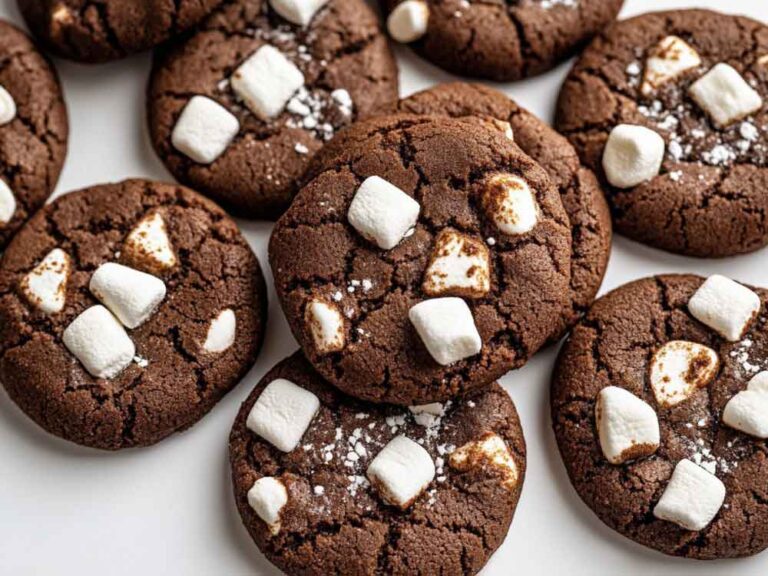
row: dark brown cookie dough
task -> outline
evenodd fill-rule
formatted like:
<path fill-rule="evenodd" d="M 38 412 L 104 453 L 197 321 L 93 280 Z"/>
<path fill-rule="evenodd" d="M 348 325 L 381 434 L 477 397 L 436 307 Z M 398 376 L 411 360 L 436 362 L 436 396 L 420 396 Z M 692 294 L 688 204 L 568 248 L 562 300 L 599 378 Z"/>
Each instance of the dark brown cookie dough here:
<path fill-rule="evenodd" d="M 68 126 L 67 113 L 57 74 L 47 59 L 39 53 L 30 39 L 22 32 L 8 23 L 0 20 L 0 86 L 12 97 L 16 109 L 13 119 L 5 123 L 0 123 L 0 178 L 10 189 L 15 199 L 16 207 L 12 217 L 6 224 L 0 224 L 0 250 L 7 244 L 15 233 L 34 212 L 43 205 L 56 186 L 67 153 Z"/>
<path fill-rule="evenodd" d="M 312 157 L 337 130 L 381 107 L 394 106 L 398 96 L 397 67 L 377 18 L 362 0 L 332 0 L 318 11 L 308 28 L 290 24 L 275 13 L 265 0 L 234 0 L 227 3 L 203 25 L 200 31 L 186 42 L 158 55 L 155 62 L 148 97 L 149 122 L 152 139 L 156 151 L 176 178 L 222 203 L 237 216 L 275 218 L 285 210 L 298 189 L 297 184 Z M 236 98 L 228 79 L 241 63 L 267 43 L 275 46 L 304 73 L 306 89 L 297 108 L 288 107 L 282 113 L 268 121 L 261 120 Z M 225 106 L 240 121 L 240 131 L 224 153 L 210 165 L 198 164 L 174 148 L 171 138 L 174 127 L 187 102 L 193 95 L 205 95 Z M 331 96 L 337 90 L 345 90 L 351 99 L 351 107 L 340 103 Z"/>
<path fill-rule="evenodd" d="M 340 394 L 322 380 L 299 352 L 277 365 L 259 384 L 242 406 L 230 436 L 230 455 L 236 503 L 247 530 L 267 558 L 288 574 L 321 575 L 336 573 L 350 576 L 382 574 L 476 574 L 506 537 L 521 492 L 526 466 L 526 447 L 516 410 L 506 392 L 497 383 L 478 396 L 444 405 L 444 415 L 419 424 L 408 409 L 360 402 Z M 321 406 L 298 446 L 290 453 L 282 453 L 245 426 L 248 414 L 267 384 L 278 378 L 286 379 L 317 395 Z M 366 478 L 367 465 L 392 438 L 402 434 L 422 444 L 435 462 L 436 477 L 406 512 L 385 504 Z M 486 465 L 462 471 L 452 466 L 450 454 L 467 443 L 481 439 L 490 432 L 503 439 L 517 468 L 514 480 L 508 470 Z M 287 485 L 288 502 L 281 512 L 281 529 L 275 536 L 249 505 L 247 494 L 256 480 L 264 476 L 276 476 Z"/>
<path fill-rule="evenodd" d="M 758 440 L 725 425 L 721 420 L 724 406 L 757 372 L 768 367 L 768 328 L 765 315 L 768 291 L 753 288 L 762 300 L 763 312 L 741 342 L 727 342 L 688 313 L 688 301 L 704 280 L 697 276 L 669 275 L 640 280 L 623 286 L 597 301 L 584 320 L 574 329 L 559 358 L 552 382 L 551 399 L 552 418 L 557 441 L 571 481 L 584 502 L 610 527 L 642 544 L 671 555 L 709 559 L 752 555 L 768 547 L 768 449 L 765 441 Z M 595 423 L 595 404 L 598 393 L 609 385 L 626 389 L 648 403 L 657 412 L 660 428 L 660 446 L 654 455 L 618 465 L 610 464 L 602 454 Z M 676 464 L 683 459 L 690 459 L 715 474 L 726 486 L 725 502 L 712 522 L 701 531 L 688 531 L 671 522 L 656 518 L 652 511 L 665 489 Z M 665 408 L 657 403 L 649 381 L 650 360 L 659 347 L 672 340 L 685 340 L 710 347 L 719 354 L 720 368 L 714 380 L 677 405 Z"/>
<path fill-rule="evenodd" d="M 85 63 L 98 63 L 118 59 L 134 53 L 149 49 L 192 28 L 219 5 L 223 0 L 19 0 L 19 7 L 32 31 L 48 49 L 60 56 Z"/>
<path fill-rule="evenodd" d="M 687 92 L 690 85 L 721 61 L 734 67 L 764 98 L 768 98 L 768 66 L 759 59 L 768 54 L 768 27 L 751 19 L 701 10 L 690 10 L 647 14 L 615 24 L 596 39 L 582 55 L 564 84 L 559 100 L 556 128 L 570 139 L 584 162 L 606 181 L 601 163 L 604 147 L 611 130 L 618 124 L 637 124 L 658 132 L 666 141 L 666 151 L 660 175 L 631 189 L 619 189 L 606 185 L 617 231 L 640 242 L 673 252 L 702 257 L 719 257 L 753 251 L 768 243 L 768 197 L 764 192 L 767 177 L 768 142 L 766 106 L 759 112 L 724 129 L 717 128 Z M 661 40 L 671 35 L 682 38 L 699 53 L 702 64 L 646 95 L 640 90 L 647 56 Z"/>
<path fill-rule="evenodd" d="M 36 422 L 50 432 L 73 442 L 104 449 L 116 449 L 153 444 L 174 432 L 188 428 L 209 411 L 222 396 L 237 384 L 256 360 L 266 323 L 266 289 L 259 263 L 232 220 L 212 202 L 181 186 L 131 179 L 119 184 L 102 185 L 65 195 L 36 214 L 11 243 L 0 266 L 0 378 L 11 398 Z M 93 378 L 62 342 L 62 333 L 81 312 L 98 303 L 89 290 L 89 282 L 97 267 L 112 260 L 161 277 L 167 288 L 165 299 L 145 323 L 127 333 L 136 346 L 136 359 L 114 379 Z M 72 261 L 62 311 L 45 314 L 24 295 L 23 279 L 54 247 L 65 251 Z M 151 261 L 127 248 L 126 237 L 143 218 L 159 215 L 165 225 L 177 263 L 163 271 L 149 265 Z M 211 321 L 227 308 L 233 310 L 236 320 L 235 338 L 229 349 L 209 353 L 203 348 Z"/>
<path fill-rule="evenodd" d="M 526 362 L 546 341 L 562 320 L 562 311 L 569 298 L 571 236 L 569 224 L 557 191 L 544 171 L 495 127 L 459 119 L 401 115 L 370 120 L 345 136 L 345 152 L 336 156 L 333 167 L 320 174 L 304 188 L 274 229 L 270 244 L 270 258 L 277 290 L 290 326 L 311 362 L 324 377 L 347 393 L 367 400 L 406 404 L 440 401 L 477 390 Z M 451 227 L 486 244 L 490 262 L 490 290 L 482 297 L 467 300 L 483 344 L 481 354 L 441 367 L 426 349 L 408 317 L 410 307 L 429 297 L 421 285 L 439 232 Z M 356 190 L 367 177 L 376 175 L 388 180 L 419 201 L 422 210 L 414 232 L 393 249 L 385 252 L 363 238 L 349 223 L 346 215 Z M 530 232 L 518 235 L 503 235 L 479 206 L 488 178 L 497 173 L 516 173 L 529 183 L 539 207 L 539 221 Z M 311 327 L 305 320 L 306 305 L 318 298 L 333 304 L 345 315 L 345 349 L 322 355 L 314 346 Z"/>

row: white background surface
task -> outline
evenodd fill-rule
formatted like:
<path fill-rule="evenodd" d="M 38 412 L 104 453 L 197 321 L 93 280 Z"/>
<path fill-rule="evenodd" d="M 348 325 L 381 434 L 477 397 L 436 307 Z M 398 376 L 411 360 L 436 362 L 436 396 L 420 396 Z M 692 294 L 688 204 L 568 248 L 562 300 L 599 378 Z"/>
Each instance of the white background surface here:
<path fill-rule="evenodd" d="M 294 350 L 296 346 L 270 288 L 270 315 L 266 345 L 254 369 L 208 416 L 190 430 L 150 448 L 111 454 L 75 446 L 46 434 L 23 415 L 4 393 L 0 393 L 0 574 L 132 574 L 197 575 L 277 574 L 250 540 L 235 510 L 227 461 L 227 435 L 239 406 L 259 379 L 271 366 Z M 638 546 L 604 526 L 580 500 L 568 481 L 551 432 L 548 403 L 548 384 L 556 350 L 551 348 L 538 355 L 526 368 L 508 375 L 502 381 L 518 406 L 528 445 L 528 471 L 520 505 L 506 541 L 483 571 L 484 576 L 518 574 L 740 574 L 768 574 L 768 552 L 749 559 L 706 563 L 670 558 Z M 58 192 L 133 176 L 171 179 L 151 149 L 144 125 L 144 93 L 150 62 L 148 53 L 113 64 L 89 68 L 57 60 L 68 103 L 71 127 L 69 153 Z M 632 279 L 665 272 L 723 273 L 754 284 L 768 285 L 768 251 L 721 261 L 702 261 L 670 255 L 617 237 L 602 293 Z M 551 120 L 556 95 L 569 63 L 547 75 L 501 88 L 544 119 Z M 768 22 L 768 4 L 761 0 L 627 0 L 623 17 L 651 10 L 678 7 L 705 7 L 749 15 Z M 399 49 L 402 95 L 452 78 L 404 50 Z M 259 222 L 240 223 L 266 269 L 266 246 L 271 224 Z M 0 0 L 0 17 L 22 24 L 15 0 Z"/>

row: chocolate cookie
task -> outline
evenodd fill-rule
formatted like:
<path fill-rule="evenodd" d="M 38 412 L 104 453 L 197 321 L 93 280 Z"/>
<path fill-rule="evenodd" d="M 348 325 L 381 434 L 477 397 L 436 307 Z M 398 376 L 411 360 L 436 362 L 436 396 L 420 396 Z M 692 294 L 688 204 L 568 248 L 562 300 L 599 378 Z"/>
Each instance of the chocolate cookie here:
<path fill-rule="evenodd" d="M 721 276 L 707 278 L 669 275 L 640 280 L 623 286 L 597 301 L 584 320 L 574 329 L 559 358 L 552 382 L 551 407 L 556 438 L 571 481 L 584 502 L 610 527 L 644 545 L 672 555 L 708 559 L 753 555 L 768 547 L 768 373 L 768 319 L 765 315 L 768 291 L 748 288 Z"/>
<path fill-rule="evenodd" d="M 85 63 L 98 63 L 118 59 L 134 53 L 149 49 L 194 27 L 220 4 L 223 0 L 19 0 L 19 7 L 33 33 L 43 42 L 48 49 L 60 56 Z"/>
<path fill-rule="evenodd" d="M 326 379 L 348 393 L 362 399 L 403 405 L 441 401 L 482 388 L 529 359 L 562 322 L 562 311 L 569 298 L 571 231 L 557 191 L 542 168 L 532 161 L 502 132 L 483 123 L 446 118 L 400 115 L 372 120 L 344 140 L 346 150 L 302 190 L 273 231 L 269 251 L 277 292 L 291 329 L 313 365 Z"/>
<path fill-rule="evenodd" d="M 264 0 L 235 0 L 226 4 L 187 42 L 158 55 L 154 65 L 148 98 L 150 131 L 155 149 L 176 178 L 228 206 L 237 216 L 275 218 L 289 205 L 312 155 L 342 127 L 378 108 L 394 105 L 399 95 L 396 64 L 374 13 L 360 0 L 334 0 L 311 3 L 315 10 L 289 21 L 279 15 L 274 6 L 292 2 L 273 0 L 272 6 Z"/>
<path fill-rule="evenodd" d="M 310 575 L 344 574 L 349 576 L 383 574 L 476 574 L 506 537 L 521 492 L 526 466 L 526 447 L 516 410 L 505 391 L 497 383 L 472 399 L 407 408 L 358 402 L 341 394 L 323 381 L 299 352 L 270 370 L 242 406 L 230 436 L 230 455 L 236 503 L 247 530 L 266 557 L 286 573 Z"/>
<path fill-rule="evenodd" d="M 768 138 L 765 99 L 768 94 L 768 27 L 754 20 L 702 10 L 650 13 L 613 25 L 582 54 L 564 85 L 559 100 L 556 127 L 570 139 L 584 161 L 604 180 L 617 231 L 641 242 L 673 252 L 700 257 L 719 257 L 752 251 L 768 244 L 768 197 L 763 193 L 768 177 Z"/>
<path fill-rule="evenodd" d="M 616 17 L 624 0 L 509 0 L 486 2 L 471 0 L 382 0 L 382 5 L 388 14 L 387 27 L 392 38 L 401 43 L 412 43 L 416 51 L 431 62 L 449 71 L 462 75 L 504 81 L 517 80 L 547 71 L 573 54 Z"/>
<path fill-rule="evenodd" d="M 11 243 L 0 265 L 0 379 L 11 397 L 34 421 L 50 432 L 79 444 L 105 449 L 118 449 L 152 444 L 197 422 L 241 379 L 256 360 L 266 323 L 266 290 L 259 263 L 232 220 L 217 206 L 186 188 L 140 180 L 131 180 L 118 184 L 101 185 L 63 196 L 37 213 Z"/>
<path fill-rule="evenodd" d="M 40 53 L 25 34 L 7 22 L 0 20 L 0 250 L 5 247 L 15 233 L 34 212 L 43 205 L 56 186 L 67 152 L 68 126 L 67 113 L 57 74 L 47 59 Z"/>

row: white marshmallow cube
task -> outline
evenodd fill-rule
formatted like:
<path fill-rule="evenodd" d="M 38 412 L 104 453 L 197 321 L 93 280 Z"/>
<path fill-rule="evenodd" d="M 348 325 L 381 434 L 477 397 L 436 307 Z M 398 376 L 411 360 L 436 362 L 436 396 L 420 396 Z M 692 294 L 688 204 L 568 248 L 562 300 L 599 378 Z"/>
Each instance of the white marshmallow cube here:
<path fill-rule="evenodd" d="M 344 318 L 337 306 L 320 300 L 313 300 L 307 307 L 305 313 L 305 321 L 308 326 L 314 342 L 316 350 L 321 354 L 326 354 L 343 350 L 345 346 L 346 336 Z"/>
<path fill-rule="evenodd" d="M 174 148 L 197 163 L 206 165 L 214 162 L 226 150 L 240 130 L 240 125 L 238 119 L 222 105 L 208 97 L 200 96 L 193 96 L 183 110 L 174 127 L 171 137 L 171 141 Z"/>
<path fill-rule="evenodd" d="M 719 275 L 712 275 L 704 282 L 688 302 L 688 309 L 696 319 L 714 330 L 727 340 L 733 342 L 738 341 L 744 336 L 759 313 L 761 306 L 761 299 L 756 293 L 742 285 L 726 277 Z"/>
<path fill-rule="evenodd" d="M 410 507 L 427 486 L 431 483 L 435 475 L 435 465 L 430 455 L 422 446 L 405 436 L 401 435 L 394 438 L 376 455 L 367 468 L 367 477 L 380 493 L 385 502 L 404 510 Z"/>
<path fill-rule="evenodd" d="M 309 25 L 317 12 L 329 1 L 327 0 L 269 0 L 269 3 L 275 12 L 290 22 L 305 27 Z"/>
<path fill-rule="evenodd" d="M 759 93 L 750 86 L 737 70 L 725 63 L 720 63 L 715 66 L 689 88 L 690 95 L 696 102 L 710 117 L 718 127 L 723 128 L 756 112 L 763 106 L 763 100 Z"/>
<path fill-rule="evenodd" d="M 277 116 L 282 112 L 290 99 L 304 84 L 304 75 L 281 51 L 270 45 L 264 45 L 239 66 L 232 76 L 231 85 L 233 89 L 253 113 L 263 120 L 268 120 Z"/>
<path fill-rule="evenodd" d="M 347 216 L 349 222 L 361 235 L 381 248 L 387 250 L 394 248 L 403 238 L 408 231 L 416 225 L 420 210 L 419 203 L 397 187 L 376 175 L 366 179 L 357 190 L 348 210 Z"/>
<path fill-rule="evenodd" d="M 503 485 L 510 489 L 516 488 L 519 477 L 519 470 L 512 454 L 506 442 L 496 433 L 490 432 L 484 435 L 479 440 L 471 441 L 455 450 L 450 456 L 449 465 L 460 472 L 464 472 L 474 469 L 481 469 L 487 466 L 494 467 L 502 473 Z"/>
<path fill-rule="evenodd" d="M 662 164 L 666 147 L 663 138 L 656 132 L 642 126 L 623 124 L 613 128 L 606 144 L 603 155 L 602 162 L 606 177 L 609 183 L 617 188 L 628 189 L 650 180 L 659 174 Z"/>
<path fill-rule="evenodd" d="M 140 263 L 152 271 L 162 272 L 172 268 L 177 264 L 177 259 L 169 238 L 165 222 L 160 212 L 153 212 L 143 218 L 133 229 L 126 238 L 123 252 L 134 262 Z"/>
<path fill-rule="evenodd" d="M 252 488 L 248 491 L 247 496 L 248 502 L 250 506 L 256 513 L 268 526 L 272 535 L 279 534 L 281 523 L 280 515 L 282 510 L 286 505 L 288 501 L 288 493 L 286 487 L 279 479 L 272 477 L 262 477 L 253 484 Z"/>
<path fill-rule="evenodd" d="M 709 347 L 696 343 L 685 341 L 670 341 L 656 351 L 651 361 L 650 374 L 650 384 L 657 402 L 662 407 L 667 408 L 672 407 L 684 401 L 693 395 L 695 391 L 708 385 L 716 377 L 720 362 L 717 353 Z"/>
<path fill-rule="evenodd" d="M 131 363 L 135 355 L 135 346 L 120 323 L 108 309 L 101 305 L 97 305 L 87 309 L 77 316 L 65 330 L 62 337 L 63 342 L 69 351 L 79 360 L 88 372 L 95 377 L 110 379 L 116 376 Z"/>
<path fill-rule="evenodd" d="M 221 353 L 227 350 L 234 344 L 236 333 L 236 316 L 233 310 L 229 309 L 224 309 L 211 322 L 209 326 L 203 348 L 206 352 L 213 353 Z"/>
<path fill-rule="evenodd" d="M 416 423 L 420 425 L 428 428 L 435 424 L 445 413 L 445 406 L 441 403 L 437 403 L 437 402 L 423 405 L 409 406 L 409 410 L 412 414 Z"/>
<path fill-rule="evenodd" d="M 534 192 L 523 178 L 512 174 L 496 174 L 487 181 L 482 197 L 482 204 L 487 216 L 504 235 L 519 235 L 531 232 L 538 222 L 540 217 L 540 210 Z"/>
<path fill-rule="evenodd" d="M 166 287 L 164 282 L 155 276 L 115 263 L 105 263 L 98 268 L 91 277 L 89 288 L 93 295 L 103 303 L 121 322 L 125 326 L 130 329 L 136 328 L 148 320 L 166 296 Z"/>
<path fill-rule="evenodd" d="M 719 511 L 725 499 L 726 491 L 724 484 L 714 475 L 708 472 L 691 461 L 684 458 L 677 464 L 670 480 L 659 501 L 653 511 L 654 517 L 672 522 L 688 530 L 695 531 L 702 530 L 712 521 Z"/>
<path fill-rule="evenodd" d="M 652 49 L 646 62 L 643 82 L 641 88 L 643 94 L 650 95 L 667 82 L 673 80 L 685 72 L 701 65 L 701 59 L 697 51 L 682 39 L 677 36 L 672 35 L 664 38 Z"/>
<path fill-rule="evenodd" d="M 400 43 L 409 43 L 417 41 L 425 35 L 428 29 L 430 12 L 428 4 L 422 0 L 406 0 L 398 5 L 390 14 L 387 20 L 387 28 L 390 35 L 394 40 Z"/>
<path fill-rule="evenodd" d="M 482 341 L 477 329 L 470 309 L 464 300 L 454 297 L 448 297 L 427 300 L 414 305 L 409 312 L 409 318 L 427 349 L 437 363 L 447 366 L 466 358 L 478 354 L 482 348 Z"/>
<path fill-rule="evenodd" d="M 0 127 L 11 122 L 16 117 L 17 109 L 15 101 L 12 95 L 0 84 Z"/>
<path fill-rule="evenodd" d="M 276 379 L 266 386 L 251 410 L 247 418 L 246 424 L 248 428 L 269 442 L 278 449 L 286 453 L 293 451 L 299 443 L 320 408 L 319 398 L 311 392 L 285 379 Z"/>
<path fill-rule="evenodd" d="M 66 291 L 71 265 L 71 261 L 69 255 L 58 247 L 48 253 L 40 263 L 24 277 L 21 283 L 21 290 L 29 302 L 37 308 L 47 314 L 54 314 L 59 312 L 64 308 L 66 301 Z"/>
<path fill-rule="evenodd" d="M 768 439 L 768 372 L 764 371 L 754 376 L 749 382 L 746 390 L 739 392 L 726 404 L 723 414 L 722 421 L 730 427 L 757 438 Z"/>
<path fill-rule="evenodd" d="M 422 287 L 426 294 L 433 296 L 453 295 L 471 298 L 481 298 L 490 291 L 490 261 L 488 249 L 484 242 L 451 229 L 445 229 L 438 234 L 428 267 L 425 273 Z"/>
<path fill-rule="evenodd" d="M 6 224 L 11 221 L 16 211 L 17 206 L 15 197 L 11 189 L 5 181 L 0 177 L 0 224 Z"/>
<path fill-rule="evenodd" d="M 603 454 L 610 463 L 619 464 L 652 454 L 658 449 L 660 441 L 660 430 L 657 414 L 651 406 L 627 390 L 613 385 L 600 390 L 596 405 L 596 418 L 599 440 Z"/>

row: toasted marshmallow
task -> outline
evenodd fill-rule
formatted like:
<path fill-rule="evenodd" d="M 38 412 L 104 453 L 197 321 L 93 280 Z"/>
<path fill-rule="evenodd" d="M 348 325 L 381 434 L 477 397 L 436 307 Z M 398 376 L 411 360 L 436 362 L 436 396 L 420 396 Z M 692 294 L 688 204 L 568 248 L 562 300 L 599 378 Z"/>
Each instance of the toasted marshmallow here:
<path fill-rule="evenodd" d="M 288 493 L 286 487 L 278 478 L 270 477 L 262 477 L 253 484 L 252 488 L 248 491 L 247 496 L 248 502 L 250 506 L 256 513 L 268 526 L 272 535 L 278 535 L 281 525 L 281 512 L 288 502 Z"/>
<path fill-rule="evenodd" d="M 531 232 L 538 222 L 540 217 L 540 210 L 534 193 L 524 179 L 514 174 L 494 174 L 487 180 L 481 198 L 482 206 L 487 216 L 503 234 L 512 235 L 519 235 Z"/>
<path fill-rule="evenodd" d="M 763 99 L 735 69 L 727 64 L 719 63 L 690 87 L 689 92 L 691 96 L 696 102 L 709 116 L 718 128 L 724 128 L 760 110 L 763 105 Z"/>
<path fill-rule="evenodd" d="M 701 59 L 697 51 L 682 39 L 676 36 L 672 35 L 664 38 L 651 50 L 646 62 L 643 82 L 641 88 L 642 94 L 649 95 L 668 82 L 673 80 L 689 70 L 696 68 L 701 65 Z"/>
<path fill-rule="evenodd" d="M 270 5 L 274 11 L 287 20 L 292 23 L 305 27 L 309 25 L 318 11 L 329 1 L 327 0 L 269 0 Z"/>
<path fill-rule="evenodd" d="M 476 327 L 472 313 L 465 301 L 460 298 L 447 297 L 427 300 L 414 305 L 409 312 L 409 318 L 427 349 L 436 362 L 444 366 L 449 365 L 479 353 L 482 348 L 482 341 Z"/>
<path fill-rule="evenodd" d="M 0 177 L 0 225 L 6 224 L 11 221 L 16 211 L 17 206 L 15 197 L 11 189 L 5 181 Z"/>
<path fill-rule="evenodd" d="M 420 210 L 419 203 L 397 187 L 378 176 L 373 176 L 366 179 L 357 190 L 348 210 L 348 221 L 363 237 L 385 250 L 393 249 L 403 238 L 408 231 L 416 225 Z"/>
<path fill-rule="evenodd" d="M 602 162 L 606 177 L 609 183 L 617 188 L 628 189 L 650 180 L 659 174 L 665 153 L 666 146 L 662 137 L 654 131 L 642 126 L 622 124 L 613 129 L 606 144 L 603 155 Z"/>
<path fill-rule="evenodd" d="M 367 471 L 367 476 L 371 483 L 379 492 L 385 502 L 404 510 L 410 507 L 432 481 L 435 475 L 435 468 L 433 460 L 427 451 L 417 443 L 405 436 L 401 435 L 391 440 L 376 456 L 369 465 Z"/>
<path fill-rule="evenodd" d="M 688 302 L 688 309 L 696 319 L 714 330 L 726 339 L 733 342 L 740 340 L 746 333 L 758 315 L 761 307 L 761 299 L 756 293 L 742 285 L 728 278 L 718 275 L 712 275 L 704 282 Z"/>
<path fill-rule="evenodd" d="M 653 513 L 656 518 L 672 522 L 688 530 L 695 531 L 701 530 L 710 524 L 721 508 L 725 498 L 726 492 L 724 484 L 714 475 L 708 472 L 691 461 L 684 458 L 677 464 L 668 485 L 654 509 Z"/>
<path fill-rule="evenodd" d="M 17 109 L 15 101 L 12 95 L 0 84 L 0 126 L 10 123 L 15 118 L 17 113 Z"/>
<path fill-rule="evenodd" d="M 754 376 L 749 382 L 746 390 L 739 392 L 726 404 L 723 414 L 722 421 L 730 427 L 757 438 L 768 439 L 768 371 L 763 371 Z"/>
<path fill-rule="evenodd" d="M 203 345 L 203 350 L 210 353 L 220 353 L 225 351 L 231 347 L 234 343 L 236 334 L 236 316 L 233 310 L 229 309 L 224 309 L 211 322 L 208 329 L 206 339 Z"/>
<path fill-rule="evenodd" d="M 684 401 L 694 394 L 697 389 L 708 386 L 717 374 L 720 363 L 717 353 L 707 346 L 687 341 L 670 341 L 656 351 L 651 361 L 650 374 L 650 384 L 657 402 L 661 407 L 670 408 Z"/>
<path fill-rule="evenodd" d="M 317 351 L 321 354 L 326 354 L 343 350 L 346 342 L 346 337 L 344 317 L 336 305 L 315 299 L 310 302 L 305 311 L 305 322 L 311 334 Z"/>
<path fill-rule="evenodd" d="M 431 296 L 455 295 L 470 298 L 481 298 L 490 291 L 490 261 L 488 249 L 484 242 L 452 229 L 444 229 L 438 234 L 424 278 L 422 286 L 425 293 Z"/>
<path fill-rule="evenodd" d="M 171 142 L 174 148 L 197 163 L 206 165 L 214 162 L 229 146 L 241 128 L 238 119 L 222 105 L 211 99 L 203 96 L 193 96 L 183 110 L 174 127 L 171 137 Z"/>
<path fill-rule="evenodd" d="M 124 255 L 136 266 L 147 269 L 151 272 L 161 273 L 174 267 L 177 263 L 177 259 L 168 236 L 166 225 L 162 215 L 158 212 L 153 212 L 143 218 L 133 229 L 126 238 L 123 251 Z"/>
<path fill-rule="evenodd" d="M 466 472 L 470 470 L 485 469 L 490 466 L 501 472 L 503 479 L 503 484 L 509 489 L 513 489 L 517 486 L 519 477 L 519 470 L 512 454 L 503 438 L 492 432 L 488 432 L 479 439 L 463 445 L 453 452 L 449 458 L 449 466 L 461 472 Z"/>
<path fill-rule="evenodd" d="M 657 414 L 651 406 L 627 390 L 614 386 L 609 386 L 601 390 L 598 396 L 595 410 L 598 434 L 602 451 L 607 460 L 613 464 L 619 464 L 653 454 L 658 449 L 660 441 L 660 430 Z"/>
<path fill-rule="evenodd" d="M 46 314 L 54 314 L 60 312 L 65 307 L 67 286 L 71 267 L 71 260 L 68 254 L 59 248 L 55 248 L 48 253 L 40 263 L 23 278 L 20 287 L 23 294 L 31 304 Z"/>
<path fill-rule="evenodd" d="M 166 287 L 163 281 L 156 277 L 116 263 L 105 263 L 98 268 L 91 277 L 89 288 L 93 295 L 98 299 L 129 329 L 136 328 L 148 320 L 166 296 Z"/>
<path fill-rule="evenodd" d="M 397 6 L 390 14 L 387 20 L 387 28 L 390 35 L 394 40 L 400 43 L 409 43 L 414 42 L 422 38 L 426 33 L 428 29 L 430 10 L 428 4 L 422 0 L 406 0 Z"/>

